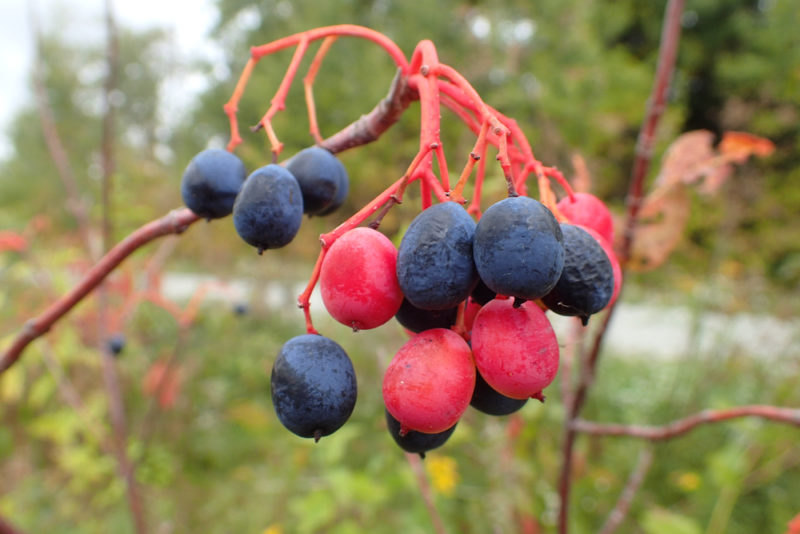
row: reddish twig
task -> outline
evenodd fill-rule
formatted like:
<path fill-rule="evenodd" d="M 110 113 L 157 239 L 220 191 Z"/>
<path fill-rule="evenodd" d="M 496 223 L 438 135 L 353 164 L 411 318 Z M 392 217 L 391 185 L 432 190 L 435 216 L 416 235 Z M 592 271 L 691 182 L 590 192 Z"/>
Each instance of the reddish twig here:
<path fill-rule="evenodd" d="M 627 482 L 615 506 L 609 514 L 600 531 L 599 534 L 612 534 L 621 525 L 628 513 L 633 500 L 644 480 L 653 460 L 653 452 L 651 448 L 647 447 L 640 452 L 637 462 L 627 481 Z"/>
<path fill-rule="evenodd" d="M 447 530 L 443 521 L 436 507 L 429 483 L 425 473 L 421 459 L 418 454 L 410 453 L 406 453 L 406 457 L 415 475 L 415 478 L 420 491 L 421 496 L 431 518 L 433 529 L 436 534 L 446 534 Z"/>
<path fill-rule="evenodd" d="M 0 375 L 17 361 L 28 344 L 45 333 L 60 319 L 92 291 L 120 264 L 137 249 L 162 236 L 181 233 L 200 218 L 185 207 L 171 212 L 166 215 L 139 228 L 115 246 L 91 268 L 71 291 L 54 302 L 38 317 L 29 321 L 0 357 Z"/>
<path fill-rule="evenodd" d="M 669 0 L 666 7 L 659 48 L 658 64 L 654 79 L 654 83 L 639 137 L 627 201 L 628 207 L 625 226 L 626 235 L 620 255 L 621 262 L 628 256 L 643 194 L 643 186 L 651 158 L 655 130 L 662 115 L 666 99 L 666 93 L 675 65 L 681 29 L 680 22 L 685 0 Z M 558 534 L 568 534 L 569 503 L 571 490 L 572 468 L 576 431 L 572 425 L 579 415 L 594 377 L 602 342 L 615 307 L 615 303 L 610 307 L 604 322 L 596 337 L 582 374 L 581 381 L 576 390 L 572 406 L 568 409 L 565 425 L 564 440 L 562 446 L 562 465 L 558 487 L 561 502 L 558 517 Z"/>
<path fill-rule="evenodd" d="M 9 523 L 4 518 L 0 517 L 0 534 L 23 534 L 23 532 Z"/>
<path fill-rule="evenodd" d="M 768 405 L 747 405 L 726 409 L 708 409 L 661 426 L 616 424 L 610 423 L 600 423 L 577 419 L 571 423 L 571 427 L 574 431 L 593 435 L 624 436 L 656 441 L 667 440 L 682 436 L 700 425 L 721 422 L 736 418 L 749 417 L 755 417 L 800 427 L 800 409 L 785 408 Z"/>

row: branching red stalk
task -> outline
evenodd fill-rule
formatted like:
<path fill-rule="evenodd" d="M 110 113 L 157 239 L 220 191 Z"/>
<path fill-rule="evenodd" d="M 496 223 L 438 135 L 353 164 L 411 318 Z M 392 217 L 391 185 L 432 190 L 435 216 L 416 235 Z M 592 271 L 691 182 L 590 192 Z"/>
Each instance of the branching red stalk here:
<path fill-rule="evenodd" d="M 633 233 L 638 215 L 644 188 L 644 182 L 651 158 L 655 131 L 662 115 L 666 100 L 666 94 L 675 66 L 681 28 L 680 22 L 685 0 L 669 0 L 666 7 L 659 48 L 658 63 L 651 94 L 637 143 L 636 158 L 634 162 L 627 201 L 628 207 L 625 228 L 625 237 L 620 255 L 622 263 L 629 254 Z M 572 406 L 567 407 L 567 413 L 562 451 L 562 464 L 558 488 L 561 503 L 558 518 L 558 534 L 567 534 L 569 530 L 569 508 L 572 474 L 572 465 L 576 433 L 573 422 L 578 418 L 594 376 L 603 339 L 615 307 L 615 302 L 607 313 L 603 324 L 596 337 L 582 374 L 582 379 L 575 392 Z"/>
<path fill-rule="evenodd" d="M 653 453 L 652 448 L 648 447 L 640 452 L 637 462 L 626 483 L 615 506 L 609 514 L 600 531 L 599 534 L 613 534 L 622 523 L 629 512 L 633 499 L 644 481 L 646 475 L 649 470 L 653 460 Z"/>

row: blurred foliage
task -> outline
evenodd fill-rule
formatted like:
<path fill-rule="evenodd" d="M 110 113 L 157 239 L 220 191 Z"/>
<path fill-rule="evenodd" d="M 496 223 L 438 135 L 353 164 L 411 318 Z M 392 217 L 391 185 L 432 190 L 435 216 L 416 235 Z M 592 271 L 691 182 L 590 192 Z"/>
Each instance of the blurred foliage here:
<path fill-rule="evenodd" d="M 164 51 L 168 44 L 164 32 L 121 30 L 114 210 L 118 238 L 180 203 L 178 180 L 186 162 L 202 147 L 226 143 L 229 129 L 222 109 L 248 56 L 248 47 L 316 26 L 343 23 L 362 24 L 387 33 L 409 56 L 419 39 L 432 39 L 441 59 L 465 74 L 488 103 L 518 120 L 539 158 L 570 173 L 573 153 L 585 156 L 598 193 L 621 212 L 637 134 L 652 81 L 664 1 L 417 2 L 346 0 L 331 2 L 218 0 L 220 18 L 211 38 L 225 47 L 224 64 L 176 65 Z M 119 361 L 131 434 L 129 451 L 146 494 L 150 523 L 161 532 L 429 532 L 430 522 L 408 463 L 385 430 L 379 384 L 382 370 L 404 337 L 398 326 L 353 335 L 345 328 L 314 317 L 352 355 L 359 378 L 360 396 L 353 418 L 337 433 L 316 445 L 292 436 L 279 424 L 270 406 L 268 368 L 281 343 L 302 330 L 302 317 L 290 304 L 277 311 L 254 299 L 245 315 L 233 314 L 230 301 L 208 303 L 189 330 L 183 332 L 162 307 L 142 303 L 123 326 L 128 342 Z M 696 196 L 686 242 L 662 273 L 637 278 L 628 298 L 651 298 L 659 289 L 684 303 L 688 295 L 702 295 L 700 309 L 796 311 L 800 258 L 796 230 L 800 208 L 800 130 L 800 13 L 792 0 L 696 0 L 688 4 L 677 70 L 658 140 L 657 157 L 680 132 L 697 128 L 746 131 L 772 139 L 778 147 L 773 157 L 739 168 L 717 197 Z M 98 533 L 132 531 L 122 483 L 101 443 L 109 434 L 97 346 L 95 303 L 89 299 L 0 379 L 0 513 L 31 532 Z M 655 461 L 622 532 L 781 533 L 797 511 L 800 480 L 796 430 L 758 421 L 745 420 L 705 427 L 673 442 L 655 445 Z M 511 532 L 532 524 L 551 528 L 555 520 L 563 409 L 554 386 L 546 406 L 531 403 L 517 416 L 500 420 L 469 411 L 450 441 L 426 460 L 438 508 L 453 532 Z M 0 163 L 0 227 L 25 233 L 27 249 L 0 253 L 0 346 L 4 346 L 23 323 L 70 287 L 87 266 L 34 108 L 21 110 L 12 128 L 13 155 Z M 659 424 L 702 408 L 748 403 L 797 404 L 797 360 L 785 355 L 694 354 L 675 361 L 606 357 L 585 416 L 596 420 Z M 239 277 L 253 283 L 252 296 L 278 284 L 291 301 L 318 251 L 317 237 L 370 200 L 405 169 L 418 148 L 418 106 L 412 105 L 401 121 L 374 144 L 340 155 L 352 177 L 351 198 L 331 219 L 308 219 L 292 246 L 259 258 L 234 235 L 230 220 L 196 225 L 177 243 L 168 268 Z M 39 66 L 81 192 L 98 218 L 101 93 L 105 66 L 103 50 L 64 39 L 55 20 L 47 22 Z M 328 136 L 369 110 L 385 95 L 395 70 L 386 54 L 370 43 L 343 37 L 334 44 L 320 71 L 314 93 L 322 132 Z M 642 443 L 626 439 L 589 438 L 579 441 L 572 524 L 576 532 L 595 532 L 622 488 Z M 264 113 L 292 55 L 289 50 L 261 60 L 239 108 L 245 142 L 238 152 L 252 169 L 269 160 L 265 140 L 246 131 Z M 185 121 L 166 128 L 160 95 L 171 72 L 196 68 L 212 82 Z M 274 124 L 288 155 L 311 143 L 299 78 Z M 154 363 L 172 357 L 182 376 L 175 406 L 164 410 L 144 391 L 142 381 Z M 475 139 L 446 112 L 442 133 L 453 170 L 461 166 Z M 413 199 L 394 210 L 381 226 L 390 236 L 401 230 L 416 207 Z M 140 275 L 153 252 L 150 247 L 134 255 L 115 277 Z M 64 387 L 72 384 L 84 404 L 80 412 L 65 402 Z"/>

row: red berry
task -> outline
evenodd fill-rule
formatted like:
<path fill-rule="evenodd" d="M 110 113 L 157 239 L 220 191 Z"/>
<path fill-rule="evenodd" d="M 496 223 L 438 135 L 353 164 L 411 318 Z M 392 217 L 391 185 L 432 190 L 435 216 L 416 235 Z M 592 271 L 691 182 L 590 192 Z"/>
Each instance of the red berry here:
<path fill-rule="evenodd" d="M 483 306 L 474 321 L 471 337 L 473 353 L 478 370 L 487 383 L 498 392 L 508 397 L 522 399 L 537 395 L 555 379 L 559 364 L 559 348 L 555 334 L 543 310 L 532 301 L 527 301 L 514 308 L 514 299 L 496 299 Z"/>
<path fill-rule="evenodd" d="M 410 339 L 400 348 L 384 375 L 383 386 L 384 402 L 389 413 L 401 423 L 402 431 L 413 430 L 428 433 L 442 432 L 452 427 L 468 407 L 475 385 L 476 373 L 470 348 L 461 336 L 448 329 L 436 328 L 421 332 Z"/>
<path fill-rule="evenodd" d="M 600 235 L 610 243 L 614 242 L 614 225 L 612 216 L 606 205 L 597 197 L 588 193 L 577 192 L 573 194 L 573 199 L 568 196 L 560 200 L 557 204 L 558 209 L 569 221 L 572 224 L 590 227 L 597 231 Z"/>
<path fill-rule="evenodd" d="M 387 322 L 396 314 L 403 300 L 403 296 L 396 277 L 397 250 L 390 240 L 380 232 L 367 227 L 358 227 L 347 232 L 337 239 L 327 252 L 322 263 L 319 282 L 322 299 L 327 311 L 338 321 L 357 330 L 374 328 Z"/>

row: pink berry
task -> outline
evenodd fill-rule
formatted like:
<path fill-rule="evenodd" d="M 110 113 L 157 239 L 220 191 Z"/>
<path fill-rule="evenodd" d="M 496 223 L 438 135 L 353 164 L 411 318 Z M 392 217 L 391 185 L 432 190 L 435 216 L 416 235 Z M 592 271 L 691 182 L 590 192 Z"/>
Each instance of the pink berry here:
<path fill-rule="evenodd" d="M 331 245 L 324 258 L 321 268 L 319 281 L 321 294 L 325 307 L 332 317 L 355 330 L 372 329 L 389 321 L 397 312 L 403 300 L 403 296 L 396 275 L 397 250 L 391 241 L 381 233 L 368 227 L 359 227 L 346 232 Z"/>
<path fill-rule="evenodd" d="M 559 367 L 559 347 L 554 331 L 543 310 L 534 301 L 527 301 L 515 308 L 513 299 L 498 299 L 485 304 L 476 317 L 472 328 L 471 341 L 476 365 L 480 374 L 493 389 L 505 396 L 517 399 L 524 399 L 538 394 L 554 380 Z"/>
<path fill-rule="evenodd" d="M 566 216 L 571 224 L 586 226 L 594 229 L 605 239 L 612 244 L 614 240 L 614 225 L 612 216 L 604 202 L 594 195 L 587 193 L 578 192 L 573 194 L 573 199 L 568 196 L 560 200 L 557 204 L 558 210 L 565 216 Z"/>

